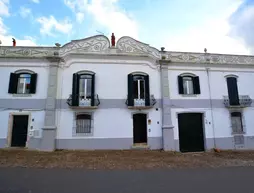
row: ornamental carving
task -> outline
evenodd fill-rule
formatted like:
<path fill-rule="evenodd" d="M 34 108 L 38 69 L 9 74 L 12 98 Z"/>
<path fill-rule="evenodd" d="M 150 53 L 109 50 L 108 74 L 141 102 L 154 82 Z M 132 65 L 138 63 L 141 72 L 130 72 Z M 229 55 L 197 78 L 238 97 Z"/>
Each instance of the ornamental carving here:
<path fill-rule="evenodd" d="M 74 40 L 69 43 L 65 44 L 60 50 L 60 56 L 72 52 L 76 53 L 91 52 L 103 52 L 109 49 L 110 45 L 110 43 L 107 37 L 102 35 L 99 35 L 91 37 L 84 39 L 78 40 Z"/>
<path fill-rule="evenodd" d="M 1 47 L 0 50 L 0 57 L 47 57 L 54 56 L 54 52 L 55 50 L 47 48 L 31 47 L 20 47 L 22 48 L 15 47 L 11 47 L 7 46 L 9 47 Z"/>
<path fill-rule="evenodd" d="M 167 52 L 166 54 L 168 59 L 172 62 L 192 63 L 201 63 L 220 64 L 254 64 L 254 57 L 252 56 L 231 55 L 213 54 L 192 53 L 171 52 Z"/>
<path fill-rule="evenodd" d="M 117 43 L 116 47 L 124 53 L 142 54 L 146 54 L 156 59 L 160 59 L 161 57 L 160 51 L 155 48 L 151 47 L 147 44 L 140 42 L 132 38 L 125 36 L 121 38 L 120 38 Z"/>

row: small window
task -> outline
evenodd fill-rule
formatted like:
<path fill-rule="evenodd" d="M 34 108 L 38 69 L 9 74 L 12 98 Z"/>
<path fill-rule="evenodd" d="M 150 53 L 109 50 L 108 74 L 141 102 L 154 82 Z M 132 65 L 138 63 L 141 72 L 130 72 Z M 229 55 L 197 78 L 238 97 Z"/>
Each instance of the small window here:
<path fill-rule="evenodd" d="M 30 92 L 31 75 L 32 74 L 19 74 L 18 78 L 17 93 L 18 94 L 29 94 Z"/>
<path fill-rule="evenodd" d="M 178 84 L 179 94 L 190 95 L 196 94 L 200 94 L 200 88 L 199 77 L 197 76 L 184 75 L 180 75 L 179 77 L 178 75 Z"/>
<path fill-rule="evenodd" d="M 37 74 L 35 73 L 11 73 L 10 76 L 9 86 L 8 93 L 17 94 L 35 94 L 36 92 Z"/>
<path fill-rule="evenodd" d="M 92 133 L 92 122 L 91 115 L 89 114 L 80 114 L 76 115 L 76 134 L 88 134 Z"/>
<path fill-rule="evenodd" d="M 230 114 L 232 115 L 231 116 L 232 132 L 235 133 L 243 133 L 243 127 L 242 120 L 242 116 L 241 112 L 234 112 Z"/>
<path fill-rule="evenodd" d="M 183 82 L 184 94 L 194 94 L 193 83 L 192 77 L 186 77 L 188 76 L 184 77 L 183 78 Z"/>

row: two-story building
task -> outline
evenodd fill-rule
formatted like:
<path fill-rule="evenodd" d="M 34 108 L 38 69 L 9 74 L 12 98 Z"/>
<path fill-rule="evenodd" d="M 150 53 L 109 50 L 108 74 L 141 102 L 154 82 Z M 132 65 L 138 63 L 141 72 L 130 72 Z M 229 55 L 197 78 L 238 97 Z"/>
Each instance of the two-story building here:
<path fill-rule="evenodd" d="M 121 37 L 113 47 L 107 37 L 100 35 L 72 41 L 60 47 L 0 47 L 0 72 L 3 82 L 0 92 L 0 119 L 1 123 L 0 138 L 0 148 L 9 147 L 24 147 L 48 151 L 56 149 L 126 149 L 139 148 L 172 150 L 185 152 L 192 151 L 205 151 L 213 148 L 230 149 L 242 148 L 247 149 L 254 149 L 254 138 L 252 100 L 254 93 L 249 85 L 254 79 L 254 57 L 203 53 L 187 53 L 160 51 L 148 45 L 128 37 Z"/>

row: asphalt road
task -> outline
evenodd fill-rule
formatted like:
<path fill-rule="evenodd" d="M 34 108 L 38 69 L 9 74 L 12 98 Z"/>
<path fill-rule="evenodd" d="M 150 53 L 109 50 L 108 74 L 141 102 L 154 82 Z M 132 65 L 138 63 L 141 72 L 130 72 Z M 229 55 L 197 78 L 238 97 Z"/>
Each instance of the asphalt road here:
<path fill-rule="evenodd" d="M 78 169 L 37 169 L 15 168 L 0 168 L 0 193 L 63 193 L 67 192 L 74 193 L 130 193 L 211 193 L 254 193 L 254 167 L 236 167 L 234 168 L 200 169 L 159 170 L 127 171 L 97 171 Z"/>

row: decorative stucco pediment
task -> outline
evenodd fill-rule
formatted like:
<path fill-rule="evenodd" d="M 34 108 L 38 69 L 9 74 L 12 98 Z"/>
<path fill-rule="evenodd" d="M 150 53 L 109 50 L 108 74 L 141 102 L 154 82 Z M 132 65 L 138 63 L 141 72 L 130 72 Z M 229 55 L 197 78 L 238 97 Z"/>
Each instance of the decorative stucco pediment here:
<path fill-rule="evenodd" d="M 60 52 L 59 50 L 60 56 L 61 56 L 65 55 L 69 53 L 92 53 L 97 52 L 101 53 L 104 52 L 109 49 L 110 45 L 110 41 L 109 40 L 106 36 L 102 35 L 97 35 L 88 38 L 77 40 L 73 40 L 70 42 L 61 47 Z"/>
<path fill-rule="evenodd" d="M 160 51 L 155 48 L 151 47 L 147 44 L 140 42 L 130 37 L 126 36 L 122 37 L 117 41 L 116 47 L 123 53 L 141 54 L 145 54 L 150 56 L 153 58 L 158 59 L 162 58 L 161 57 Z"/>

